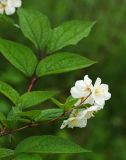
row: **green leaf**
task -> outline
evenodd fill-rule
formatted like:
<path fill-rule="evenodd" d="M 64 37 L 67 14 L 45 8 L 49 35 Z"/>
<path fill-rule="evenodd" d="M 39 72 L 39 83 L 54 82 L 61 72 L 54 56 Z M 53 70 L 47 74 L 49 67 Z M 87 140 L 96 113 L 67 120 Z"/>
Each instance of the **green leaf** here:
<path fill-rule="evenodd" d="M 75 45 L 83 38 L 88 36 L 91 30 L 95 23 L 96 22 L 85 22 L 77 20 L 75 20 L 67 22 L 62 25 L 59 26 L 53 30 L 52 36 L 49 42 L 48 47 L 48 52 L 51 53 L 61 49 L 66 46 L 71 45 Z"/>
<path fill-rule="evenodd" d="M 1 81 L 0 82 L 0 92 L 4 95 L 9 99 L 16 105 L 18 101 L 20 96 L 18 92 L 9 85 Z"/>
<path fill-rule="evenodd" d="M 62 108 L 63 104 L 56 99 L 55 98 L 51 98 L 52 102 L 57 106 L 60 108 Z"/>
<path fill-rule="evenodd" d="M 51 30 L 50 23 L 47 17 L 40 12 L 39 12 L 35 10 L 27 9 L 29 10 L 23 9 L 19 9 L 18 12 L 19 19 L 20 25 L 20 27 L 23 33 L 27 38 L 33 42 L 36 47 L 36 48 L 40 49 L 44 49 L 44 48 L 48 42 L 48 41 L 50 38 L 51 34 Z"/>
<path fill-rule="evenodd" d="M 21 112 L 17 112 L 16 115 L 18 115 L 22 117 L 26 117 L 32 120 L 35 120 L 37 116 L 38 117 L 41 113 L 41 110 L 30 110 L 32 111 Z"/>
<path fill-rule="evenodd" d="M 33 92 L 28 92 L 21 96 L 19 103 L 19 106 L 23 109 L 29 108 L 29 107 L 37 105 L 49 99 L 58 93 L 56 92 L 58 91 L 31 91 Z"/>
<path fill-rule="evenodd" d="M 82 148 L 78 145 L 68 140 L 55 136 L 34 136 L 32 137 L 27 138 L 18 144 L 16 148 L 16 152 L 17 154 L 20 153 L 39 153 L 37 154 L 46 153 L 77 153 L 86 152 L 88 151 Z"/>
<path fill-rule="evenodd" d="M 31 49 L 30 49 L 23 45 L 8 40 L 0 39 L 0 51 L 5 58 L 13 65 L 18 69 L 23 72 L 26 76 L 30 76 L 34 73 L 37 63 L 37 59 Z"/>
<path fill-rule="evenodd" d="M 9 128 L 15 128 L 16 127 L 18 122 L 29 123 L 31 122 L 31 120 L 24 118 L 23 118 L 18 115 L 17 116 L 17 111 L 15 111 L 19 108 L 17 107 L 13 107 L 10 111 L 7 116 L 7 120 L 6 118 L 5 122 Z"/>
<path fill-rule="evenodd" d="M 0 123 L 4 125 L 6 125 L 5 122 L 6 118 L 4 114 L 1 112 L 0 113 Z"/>
<path fill-rule="evenodd" d="M 42 159 L 39 155 L 35 154 L 23 154 L 25 153 L 19 155 L 13 160 L 42 160 Z"/>
<path fill-rule="evenodd" d="M 5 22 L 9 24 L 14 25 L 14 23 L 13 19 L 12 19 L 9 17 L 5 15 L 0 14 L 0 22 Z"/>
<path fill-rule="evenodd" d="M 74 105 L 77 101 L 77 99 L 72 99 L 72 100 L 65 103 L 62 107 L 62 109 L 67 110 L 68 110 L 74 107 Z"/>
<path fill-rule="evenodd" d="M 41 114 L 37 117 L 36 117 L 35 121 L 42 121 L 51 120 L 62 115 L 63 114 L 63 110 L 61 109 L 49 109 L 41 111 Z"/>
<path fill-rule="evenodd" d="M 54 98 L 51 98 L 52 102 L 55 104 L 57 104 L 55 105 L 62 109 L 64 110 L 68 110 L 74 107 L 74 105 L 77 101 L 77 99 L 71 98 L 69 96 L 69 101 L 67 98 L 67 101 L 63 104 L 59 102 L 59 101 Z"/>
<path fill-rule="evenodd" d="M 63 53 L 57 53 L 53 55 L 51 55 L 44 59 L 40 61 L 40 62 L 37 67 L 36 72 L 37 76 L 39 77 L 47 75 L 62 73 L 71 71 L 84 68 L 88 67 L 95 63 L 97 63 L 93 61 L 79 55 L 71 53 L 61 52 Z"/>
<path fill-rule="evenodd" d="M 63 114 L 63 110 L 61 109 L 46 109 L 44 110 L 33 110 L 25 112 L 17 112 L 16 114 L 20 116 L 29 118 L 30 119 L 36 121 L 45 121 L 53 119 L 62 115 Z"/>
<path fill-rule="evenodd" d="M 6 119 L 5 115 L 1 112 L 0 113 L 0 121 L 6 120 Z"/>
<path fill-rule="evenodd" d="M 4 148 L 0 148 L 0 158 L 2 158 L 9 157 L 14 155 L 14 151 L 10 149 Z"/>

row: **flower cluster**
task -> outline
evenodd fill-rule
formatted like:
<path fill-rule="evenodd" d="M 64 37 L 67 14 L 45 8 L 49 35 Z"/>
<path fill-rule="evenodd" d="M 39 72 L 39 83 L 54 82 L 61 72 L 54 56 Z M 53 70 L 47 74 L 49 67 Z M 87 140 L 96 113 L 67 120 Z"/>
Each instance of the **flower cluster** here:
<path fill-rule="evenodd" d="M 105 103 L 105 101 L 111 98 L 111 94 L 108 92 L 109 88 L 107 84 L 102 84 L 100 78 L 97 78 L 95 83 L 93 86 L 92 81 L 87 74 L 84 78 L 84 80 L 78 80 L 75 84 L 75 86 L 71 88 L 71 95 L 72 97 L 77 99 L 77 103 L 75 104 L 71 114 L 70 113 L 70 117 L 66 120 L 64 120 L 62 125 L 61 128 L 62 129 L 68 125 L 69 128 L 78 127 L 80 127 L 81 128 L 86 126 L 87 124 L 87 120 L 94 116 L 94 113 L 98 111 L 104 107 Z M 84 107 L 82 110 L 81 106 L 89 106 L 89 107 L 85 109 Z"/>
<path fill-rule="evenodd" d="M 20 0 L 0 0 L 0 14 L 4 14 L 5 13 L 7 15 L 11 15 L 15 13 L 16 8 L 21 7 L 22 3 L 22 1 Z"/>

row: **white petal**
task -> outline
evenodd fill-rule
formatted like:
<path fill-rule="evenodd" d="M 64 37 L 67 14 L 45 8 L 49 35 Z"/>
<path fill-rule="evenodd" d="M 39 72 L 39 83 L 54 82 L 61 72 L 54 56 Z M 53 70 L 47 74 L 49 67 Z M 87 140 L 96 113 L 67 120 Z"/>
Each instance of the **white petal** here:
<path fill-rule="evenodd" d="M 108 91 L 109 87 L 107 84 L 101 84 L 101 88 L 102 87 L 104 91 Z"/>
<path fill-rule="evenodd" d="M 84 77 L 84 81 L 86 84 L 87 85 L 91 85 L 92 84 L 92 80 L 87 76 L 89 75 L 85 75 Z"/>
<path fill-rule="evenodd" d="M 105 100 L 109 100 L 111 97 L 111 93 L 107 92 L 109 93 L 106 93 L 105 98 Z"/>
<path fill-rule="evenodd" d="M 83 112 L 82 111 L 77 109 L 73 109 L 72 113 L 70 114 L 70 118 L 73 118 L 79 117 L 83 116 Z M 74 119 L 70 119 L 72 120 Z"/>
<path fill-rule="evenodd" d="M 104 95 L 104 99 L 107 100 L 111 98 L 111 93 L 108 92 L 109 88 L 107 84 L 101 84 L 102 89 L 103 87 Z"/>
<path fill-rule="evenodd" d="M 64 129 L 68 124 L 68 120 L 64 120 L 60 128 L 60 129 Z"/>
<path fill-rule="evenodd" d="M 9 6 L 5 8 L 5 12 L 7 15 L 11 15 L 15 13 L 15 8 L 11 6 Z"/>
<path fill-rule="evenodd" d="M 85 100 L 83 104 L 89 104 L 93 105 L 94 104 L 94 100 L 92 96 L 93 95 L 90 96 Z"/>
<path fill-rule="evenodd" d="M 96 97 L 95 99 L 95 103 L 100 106 L 104 106 L 105 102 L 105 99 L 100 97 Z"/>
<path fill-rule="evenodd" d="M 96 104 L 94 105 L 89 108 L 88 107 L 88 111 L 92 111 L 96 112 L 103 108 L 104 107 Z"/>
<path fill-rule="evenodd" d="M 0 0 L 0 3 L 6 5 L 7 1 L 8 0 Z"/>
<path fill-rule="evenodd" d="M 77 125 L 75 127 L 83 128 L 86 127 L 87 123 L 87 119 L 85 118 L 79 118 L 78 121 Z"/>
<path fill-rule="evenodd" d="M 100 85 L 101 83 L 101 79 L 99 78 L 97 78 L 95 83 L 94 86 L 95 87 Z"/>
<path fill-rule="evenodd" d="M 16 8 L 21 7 L 22 3 L 22 1 L 20 0 L 11 0 L 12 2 L 12 6 L 16 7 L 18 7 Z"/>
<path fill-rule="evenodd" d="M 73 128 L 77 126 L 78 122 L 76 117 L 72 117 L 68 119 L 68 128 Z"/>
<path fill-rule="evenodd" d="M 72 87 L 70 91 L 71 94 L 73 98 L 80 98 L 84 97 L 84 93 L 77 88 L 76 87 Z"/>
<path fill-rule="evenodd" d="M 92 111 L 88 110 L 90 108 L 86 109 L 85 109 L 83 113 L 85 118 L 88 119 L 89 119 L 94 116 L 93 114 L 95 112 L 91 110 Z"/>
<path fill-rule="evenodd" d="M 78 89 L 83 90 L 85 85 L 84 81 L 83 80 L 80 80 L 76 81 L 75 85 Z"/>
<path fill-rule="evenodd" d="M 88 108 L 83 111 L 83 114 L 86 119 L 91 119 L 89 118 L 94 117 L 94 113 L 98 111 L 99 109 L 100 111 L 100 106 L 96 105 L 94 105 Z"/>

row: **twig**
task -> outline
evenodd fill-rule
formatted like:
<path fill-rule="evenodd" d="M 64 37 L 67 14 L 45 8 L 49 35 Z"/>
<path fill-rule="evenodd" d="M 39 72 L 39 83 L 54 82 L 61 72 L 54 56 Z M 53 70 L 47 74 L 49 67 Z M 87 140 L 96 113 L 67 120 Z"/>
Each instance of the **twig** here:
<path fill-rule="evenodd" d="M 80 104 L 74 107 L 74 109 L 78 108 L 79 107 L 90 97 L 91 93 L 90 91 L 90 93 L 87 97 L 82 99 Z"/>
<path fill-rule="evenodd" d="M 28 90 L 30 93 L 37 80 L 37 77 L 34 76 L 32 79 L 30 84 L 29 85 Z"/>

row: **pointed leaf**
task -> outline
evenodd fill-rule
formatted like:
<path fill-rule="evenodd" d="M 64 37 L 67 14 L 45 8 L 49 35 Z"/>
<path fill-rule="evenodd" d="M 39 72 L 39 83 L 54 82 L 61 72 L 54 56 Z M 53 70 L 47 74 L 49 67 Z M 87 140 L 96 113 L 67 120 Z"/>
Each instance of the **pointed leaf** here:
<path fill-rule="evenodd" d="M 18 112 L 17 115 L 21 116 L 26 118 L 26 117 L 32 120 L 37 121 L 45 121 L 53 119 L 62 115 L 63 114 L 63 110 L 59 109 L 46 109 L 42 110 L 33 110 L 25 112 Z"/>
<path fill-rule="evenodd" d="M 27 9 L 29 10 L 23 9 L 22 8 L 18 10 L 18 14 L 20 23 L 20 27 L 23 33 L 27 38 L 33 42 L 36 47 L 36 48 L 40 49 L 44 49 L 44 48 L 46 45 L 49 39 L 51 34 L 51 30 L 50 23 L 47 17 L 40 12 L 39 12 L 35 10 Z"/>
<path fill-rule="evenodd" d="M 23 72 L 26 76 L 30 76 L 34 73 L 37 62 L 37 59 L 31 49 L 30 49 L 23 45 L 8 40 L 0 39 L 0 51 L 5 58 L 13 65 L 18 69 Z"/>
<path fill-rule="evenodd" d="M 61 52 L 63 53 L 57 53 L 53 55 L 49 56 L 46 58 L 40 61 L 40 62 L 37 67 L 36 73 L 38 77 L 39 77 L 47 75 L 62 73 L 71 71 L 84 68 L 88 67 L 97 62 L 95 62 L 79 55 L 71 53 Z"/>
<path fill-rule="evenodd" d="M 20 153 L 39 153 L 37 154 L 46 153 L 77 153 L 86 152 L 88 151 L 82 148 L 78 145 L 68 140 L 55 136 L 34 136 L 32 137 L 27 138 L 18 144 L 16 148 L 16 152 L 17 154 Z"/>
<path fill-rule="evenodd" d="M 2 158 L 9 157 L 14 155 L 14 151 L 10 149 L 4 148 L 0 148 L 0 158 Z"/>
<path fill-rule="evenodd" d="M 18 92 L 9 85 L 4 82 L 0 81 L 0 92 L 4 95 L 9 99 L 16 105 L 18 101 L 20 96 Z"/>
<path fill-rule="evenodd" d="M 96 22 L 85 22 L 77 20 L 75 20 L 67 22 L 62 25 L 59 26 L 53 30 L 52 36 L 49 42 L 48 47 L 48 52 L 51 53 L 61 49 L 66 46 L 70 45 L 74 45 L 78 43 L 82 38 L 87 37 L 90 32 L 92 28 L 95 23 Z"/>
<path fill-rule="evenodd" d="M 57 106 L 60 108 L 62 108 L 63 104 L 56 99 L 55 98 L 51 98 L 52 102 Z"/>
<path fill-rule="evenodd" d="M 29 107 L 37 105 L 49 99 L 58 93 L 56 92 L 58 91 L 31 91 L 33 92 L 28 92 L 21 96 L 19 103 L 20 107 L 23 109 L 29 108 Z"/>
<path fill-rule="evenodd" d="M 54 98 L 51 98 L 52 102 L 55 104 L 57 104 L 55 105 L 64 110 L 68 110 L 74 107 L 74 105 L 77 101 L 77 99 L 71 98 L 68 100 L 67 98 L 67 101 L 63 104 L 59 102 L 59 101 Z"/>
<path fill-rule="evenodd" d="M 63 114 L 63 110 L 61 109 L 49 109 L 41 111 L 41 113 L 37 118 L 36 116 L 35 121 L 44 121 L 51 120 L 60 116 Z"/>
<path fill-rule="evenodd" d="M 32 111 L 21 112 L 17 112 L 16 115 L 18 115 L 22 117 L 25 117 L 26 119 L 26 117 L 31 120 L 35 120 L 37 116 L 38 117 L 41 113 L 43 111 L 39 110 L 30 110 Z"/>

